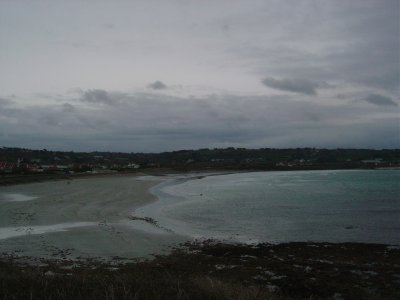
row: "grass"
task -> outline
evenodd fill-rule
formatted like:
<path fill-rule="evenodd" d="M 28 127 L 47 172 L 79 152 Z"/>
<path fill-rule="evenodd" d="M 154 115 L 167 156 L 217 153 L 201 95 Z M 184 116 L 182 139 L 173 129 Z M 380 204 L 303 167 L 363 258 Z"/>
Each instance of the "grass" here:
<path fill-rule="evenodd" d="M 157 256 L 152 260 L 132 263 L 89 261 L 43 260 L 38 264 L 26 264 L 20 259 L 4 257 L 0 260 L 0 300 L 21 299 L 88 299 L 223 299 L 236 299 L 240 300 L 257 299 L 283 300 L 290 299 L 377 299 L 400 299 L 400 250 L 390 248 L 384 245 L 362 244 L 294 243 L 275 245 L 262 244 L 257 246 L 224 244 L 213 242 L 198 244 L 188 244 L 166 256 Z"/>

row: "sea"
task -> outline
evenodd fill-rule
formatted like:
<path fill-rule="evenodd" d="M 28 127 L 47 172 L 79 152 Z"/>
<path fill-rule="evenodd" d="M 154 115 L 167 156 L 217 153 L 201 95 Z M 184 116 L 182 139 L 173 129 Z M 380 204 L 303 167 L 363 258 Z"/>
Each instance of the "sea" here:
<path fill-rule="evenodd" d="M 172 175 L 150 191 L 160 200 L 138 209 L 135 213 L 156 220 L 159 227 L 167 229 L 177 234 L 201 240 L 210 239 L 249 243 L 309 242 L 358 242 L 400 245 L 400 170 L 331 170 L 327 171 L 287 171 L 235 173 L 229 174 L 204 174 Z"/>

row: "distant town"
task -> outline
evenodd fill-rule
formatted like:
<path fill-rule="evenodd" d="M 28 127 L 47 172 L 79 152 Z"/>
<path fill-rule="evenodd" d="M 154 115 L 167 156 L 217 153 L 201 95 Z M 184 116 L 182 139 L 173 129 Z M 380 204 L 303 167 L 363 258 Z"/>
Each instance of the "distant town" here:
<path fill-rule="evenodd" d="M 373 150 L 369 149 L 321 149 L 311 148 L 277 149 L 268 148 L 256 149 L 235 148 L 186 150 L 158 153 L 130 153 L 108 152 L 69 152 L 25 149 L 21 148 L 0 147 L 0 174 L 17 174 L 60 173 L 60 174 L 126 172 L 144 169 L 153 169 L 166 168 L 179 171 L 231 169 L 240 170 L 252 169 L 257 170 L 287 170 L 310 169 L 341 169 L 364 168 L 395 168 L 400 167 L 400 149 Z"/>

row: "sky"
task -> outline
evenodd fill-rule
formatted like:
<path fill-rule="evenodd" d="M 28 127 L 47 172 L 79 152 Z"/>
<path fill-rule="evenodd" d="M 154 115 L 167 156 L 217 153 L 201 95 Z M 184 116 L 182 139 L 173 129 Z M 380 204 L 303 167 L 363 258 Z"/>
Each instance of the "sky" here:
<path fill-rule="evenodd" d="M 80 1 L 68 0 L 34 1 L 0 0 L 0 146 L 71 151 L 96 151 L 151 152 L 218 147 L 275 148 L 302 147 L 335 148 L 400 148 L 400 56 L 400 1 L 396 0 L 261 0 L 210 0 Z"/>

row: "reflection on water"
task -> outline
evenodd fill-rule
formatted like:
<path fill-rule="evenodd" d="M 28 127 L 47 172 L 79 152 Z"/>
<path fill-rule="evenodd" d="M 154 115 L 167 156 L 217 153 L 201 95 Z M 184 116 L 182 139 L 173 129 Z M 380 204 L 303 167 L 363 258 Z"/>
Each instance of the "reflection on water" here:
<path fill-rule="evenodd" d="M 354 170 L 352 171 L 311 171 L 243 173 L 209 177 L 181 182 L 161 185 L 153 191 L 161 198 L 160 202 L 141 208 L 140 213 L 158 220 L 161 225 L 170 228 L 176 232 L 194 237 L 231 239 L 248 242 L 266 241 L 271 242 L 300 241 L 367 242 L 400 244 L 400 170 Z"/>

